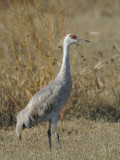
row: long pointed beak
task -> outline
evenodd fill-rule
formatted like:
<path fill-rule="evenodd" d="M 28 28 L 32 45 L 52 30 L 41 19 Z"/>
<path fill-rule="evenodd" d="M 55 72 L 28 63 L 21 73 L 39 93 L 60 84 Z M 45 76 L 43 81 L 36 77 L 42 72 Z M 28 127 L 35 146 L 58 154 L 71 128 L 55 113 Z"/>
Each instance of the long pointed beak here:
<path fill-rule="evenodd" d="M 78 41 L 85 42 L 91 42 L 89 40 L 79 39 L 78 40 Z"/>

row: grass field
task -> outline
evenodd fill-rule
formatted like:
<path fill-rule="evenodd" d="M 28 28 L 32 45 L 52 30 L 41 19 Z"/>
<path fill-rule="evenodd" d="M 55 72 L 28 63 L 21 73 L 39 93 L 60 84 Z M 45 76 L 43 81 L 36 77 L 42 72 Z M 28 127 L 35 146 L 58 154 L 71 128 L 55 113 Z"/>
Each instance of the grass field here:
<path fill-rule="evenodd" d="M 47 124 L 44 128 L 39 126 L 40 127 L 35 127 L 31 129 L 26 129 L 23 133 L 22 141 L 18 141 L 14 130 L 10 131 L 1 131 L 0 136 L 0 159 L 3 160 L 7 160 L 11 159 L 16 160 L 20 159 L 29 160 L 47 159 L 48 160 L 63 160 L 61 159 L 72 160 L 72 159 L 79 160 L 119 160 L 120 158 L 120 124 L 116 123 L 112 124 L 103 122 L 91 122 L 82 118 L 79 120 L 74 119 L 71 121 L 58 122 L 58 128 L 62 145 L 62 149 L 59 149 L 58 146 L 54 132 L 53 127 L 52 130 L 52 149 L 50 152 L 49 148 L 47 134 L 47 130 L 48 126 Z"/>
<path fill-rule="evenodd" d="M 0 160 L 19 159 L 60 159 L 103 160 L 118 160 L 120 156 L 119 132 L 120 128 L 119 124 L 120 120 L 120 31 L 119 33 L 120 25 L 120 2 L 117 0 L 112 1 L 106 0 L 107 1 L 93 0 L 87 1 L 77 0 L 55 1 L 51 0 L 39 1 L 35 0 L 31 1 L 26 0 L 22 1 L 1 1 L 0 2 L 0 72 L 0 144 Z M 71 46 L 70 57 L 71 70 L 73 82 L 73 89 L 66 108 L 66 112 L 62 121 L 59 122 L 59 131 L 63 150 L 58 149 L 53 129 L 52 134 L 52 140 L 53 148 L 50 153 L 48 146 L 47 133 L 48 123 L 44 128 L 37 126 L 31 129 L 26 129 L 23 133 L 23 140 L 19 143 L 15 134 L 15 116 L 20 110 L 26 106 L 32 96 L 40 89 L 49 83 L 57 74 L 61 66 L 62 54 L 62 44 L 64 36 L 69 33 L 75 33 L 78 37 L 90 40 L 90 44 L 82 43 Z"/>

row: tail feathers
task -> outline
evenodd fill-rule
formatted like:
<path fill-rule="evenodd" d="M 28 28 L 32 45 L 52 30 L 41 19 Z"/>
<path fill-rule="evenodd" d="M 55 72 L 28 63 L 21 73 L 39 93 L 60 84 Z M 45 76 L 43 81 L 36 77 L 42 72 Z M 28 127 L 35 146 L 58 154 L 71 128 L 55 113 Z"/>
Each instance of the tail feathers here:
<path fill-rule="evenodd" d="M 31 128 L 34 123 L 34 119 L 29 117 L 30 116 L 26 114 L 25 115 L 24 110 L 23 110 L 19 112 L 16 118 L 17 118 L 16 131 L 16 133 L 19 139 L 21 139 L 21 134 L 23 129 L 26 128 Z"/>

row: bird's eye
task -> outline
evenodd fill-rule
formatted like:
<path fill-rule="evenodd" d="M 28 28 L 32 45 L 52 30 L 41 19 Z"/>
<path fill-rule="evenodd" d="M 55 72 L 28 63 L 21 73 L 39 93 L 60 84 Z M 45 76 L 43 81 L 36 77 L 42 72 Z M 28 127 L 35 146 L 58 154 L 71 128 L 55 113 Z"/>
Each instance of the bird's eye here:
<path fill-rule="evenodd" d="M 78 38 L 74 35 L 71 35 L 69 36 L 73 39 L 74 39 Z"/>

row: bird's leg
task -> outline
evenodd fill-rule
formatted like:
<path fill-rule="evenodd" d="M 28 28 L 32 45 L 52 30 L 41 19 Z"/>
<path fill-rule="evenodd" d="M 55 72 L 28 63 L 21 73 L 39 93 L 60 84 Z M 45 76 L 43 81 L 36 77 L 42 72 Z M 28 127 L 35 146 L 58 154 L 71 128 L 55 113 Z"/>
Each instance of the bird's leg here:
<path fill-rule="evenodd" d="M 57 137 L 57 141 L 59 145 L 60 148 L 62 148 L 60 141 L 59 135 L 57 131 L 57 122 L 55 122 L 53 123 L 55 131 L 55 136 Z"/>
<path fill-rule="evenodd" d="M 50 119 L 49 124 L 48 135 L 49 143 L 49 147 L 51 151 L 51 121 Z"/>

